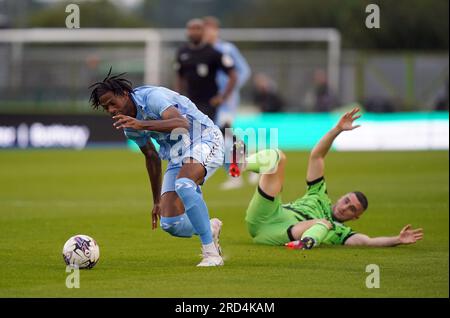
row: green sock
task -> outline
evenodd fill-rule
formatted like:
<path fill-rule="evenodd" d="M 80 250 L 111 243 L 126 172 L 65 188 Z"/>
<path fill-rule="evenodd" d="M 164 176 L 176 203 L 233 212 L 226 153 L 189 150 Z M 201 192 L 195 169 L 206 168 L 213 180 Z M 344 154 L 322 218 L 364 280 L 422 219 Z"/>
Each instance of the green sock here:
<path fill-rule="evenodd" d="M 327 226 L 324 224 L 320 222 L 318 222 L 312 226 L 307 230 L 304 232 L 301 238 L 302 239 L 306 237 L 310 237 L 314 239 L 315 241 L 315 245 L 313 246 L 318 246 L 326 236 L 329 230 Z"/>
<path fill-rule="evenodd" d="M 279 155 L 277 150 L 273 149 L 265 149 L 249 156 L 246 161 L 247 163 L 245 170 L 254 172 L 259 173 L 268 173 L 272 172 L 274 168 L 278 165 L 279 159 Z"/>

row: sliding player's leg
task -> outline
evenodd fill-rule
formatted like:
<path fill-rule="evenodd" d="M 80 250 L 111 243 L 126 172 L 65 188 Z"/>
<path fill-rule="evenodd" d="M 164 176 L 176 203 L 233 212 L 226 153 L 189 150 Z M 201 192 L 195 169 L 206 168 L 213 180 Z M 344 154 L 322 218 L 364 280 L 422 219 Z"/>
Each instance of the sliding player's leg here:
<path fill-rule="evenodd" d="M 288 231 L 290 238 L 290 242 L 285 245 L 292 248 L 306 249 L 310 249 L 320 244 L 324 240 L 332 226 L 328 220 L 324 219 L 314 219 L 300 222 L 290 227 Z"/>
<path fill-rule="evenodd" d="M 307 238 L 300 247 L 296 246 L 294 248 L 303 248 L 303 246 L 308 244 L 310 238 L 315 240 L 311 243 L 320 242 L 325 237 L 331 224 L 325 220 L 307 220 L 299 222 L 298 217 L 295 213 L 283 210 L 281 196 L 280 192 L 274 197 L 270 196 L 258 187 L 248 206 L 245 219 L 248 227 L 248 230 L 255 243 L 270 245 L 284 245 L 292 241 L 298 241 Z"/>
<path fill-rule="evenodd" d="M 282 245 L 290 240 L 287 229 L 298 221 L 294 216 L 288 213 L 284 213 L 282 206 L 281 191 L 284 180 L 284 172 L 286 161 L 286 157 L 281 151 L 271 149 L 261 151 L 252 155 L 248 159 L 247 170 L 255 172 L 262 173 L 258 186 L 253 197 L 250 202 L 246 212 L 246 221 L 248 226 L 248 230 L 255 243 L 274 245 Z"/>
<path fill-rule="evenodd" d="M 259 188 L 266 194 L 272 197 L 276 197 L 281 192 L 284 181 L 284 173 L 286 162 L 286 156 L 281 150 L 275 149 L 267 149 L 258 152 L 248 157 L 246 161 L 246 170 L 252 171 L 261 174 L 259 182 Z"/>
<path fill-rule="evenodd" d="M 259 182 L 258 193 L 255 194 L 248 208 L 246 219 L 249 226 L 249 230 L 256 243 L 275 245 L 280 245 L 300 239 L 307 249 L 318 245 L 324 239 L 328 232 L 331 225 L 327 220 L 313 220 L 300 222 L 296 222 L 292 218 L 290 214 L 281 212 L 281 198 L 280 193 L 282 189 L 284 181 L 284 171 L 286 163 L 286 156 L 279 150 L 268 149 L 259 152 L 248 157 L 246 169 L 252 171 L 262 174 Z"/>

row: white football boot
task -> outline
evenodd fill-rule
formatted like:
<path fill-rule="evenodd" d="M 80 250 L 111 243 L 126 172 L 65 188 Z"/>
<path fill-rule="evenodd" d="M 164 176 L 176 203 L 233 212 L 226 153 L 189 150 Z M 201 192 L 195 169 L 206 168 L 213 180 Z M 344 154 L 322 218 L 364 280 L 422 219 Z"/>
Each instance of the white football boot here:
<path fill-rule="evenodd" d="M 202 254 L 203 260 L 196 266 L 199 267 L 221 266 L 224 265 L 223 258 L 219 255 L 217 251 L 209 252 L 202 248 Z"/>
<path fill-rule="evenodd" d="M 210 220 L 213 239 L 213 243 L 212 247 L 208 251 L 203 245 L 202 250 L 202 254 L 203 260 L 196 266 L 200 267 L 221 266 L 225 264 L 221 255 L 221 249 L 219 243 L 219 237 L 222 225 L 222 223 L 218 218 L 214 218 Z"/>
<path fill-rule="evenodd" d="M 211 230 L 213 238 L 214 245 L 215 245 L 220 256 L 222 256 L 222 251 L 219 242 L 219 238 L 222 226 L 223 223 L 217 218 L 213 218 L 210 220 Z"/>

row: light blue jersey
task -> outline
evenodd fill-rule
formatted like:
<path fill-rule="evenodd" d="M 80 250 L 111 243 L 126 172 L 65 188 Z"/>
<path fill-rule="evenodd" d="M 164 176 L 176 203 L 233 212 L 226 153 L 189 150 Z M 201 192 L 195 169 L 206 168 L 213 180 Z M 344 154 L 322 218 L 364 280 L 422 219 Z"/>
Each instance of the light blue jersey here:
<path fill-rule="evenodd" d="M 189 178 L 179 176 L 186 159 L 192 159 L 204 167 L 205 173 L 201 185 L 209 178 L 223 165 L 224 157 L 224 144 L 223 137 L 218 127 L 204 114 L 198 110 L 195 104 L 191 102 L 188 98 L 166 88 L 151 86 L 144 86 L 133 89 L 130 96 L 136 107 L 136 120 L 162 120 L 163 113 L 170 107 L 176 107 L 179 112 L 189 122 L 189 132 L 175 130 L 167 133 L 125 128 L 124 132 L 127 138 L 131 139 L 141 148 L 153 139 L 160 145 L 158 153 L 160 158 L 169 161 L 161 185 L 161 196 L 168 192 L 175 192 L 183 204 L 184 214 L 169 217 L 165 216 L 160 217 L 160 225 L 163 230 L 174 236 L 181 237 L 189 237 L 195 234 L 199 235 L 204 250 L 210 250 L 217 249 L 214 244 L 208 210 L 202 195 L 200 185 Z M 223 265 L 223 262 L 217 251 L 217 255 Z"/>
<path fill-rule="evenodd" d="M 188 120 L 190 128 L 190 145 L 197 137 L 201 138 L 202 131 L 209 127 L 215 127 L 214 123 L 204 114 L 198 110 L 195 104 L 191 102 L 188 98 L 166 88 L 153 86 L 142 86 L 134 89 L 131 95 L 137 109 L 136 119 L 141 120 L 162 120 L 162 114 L 168 107 L 173 106 L 177 108 L 181 115 Z M 137 130 L 125 127 L 124 132 L 127 138 L 134 141 L 140 147 L 144 146 L 152 137 L 158 143 L 160 147 L 158 152 L 161 159 L 171 161 L 171 148 L 180 141 L 179 139 L 171 140 L 171 133 L 142 130 Z M 196 127 L 201 130 L 194 133 Z"/>
<path fill-rule="evenodd" d="M 235 91 L 237 91 L 246 83 L 250 76 L 251 72 L 250 68 L 245 58 L 241 54 L 237 47 L 232 43 L 220 40 L 214 44 L 214 48 L 223 54 L 229 56 L 233 60 L 235 69 L 237 73 L 237 82 L 235 87 Z M 220 70 L 217 75 L 216 81 L 217 81 L 220 90 L 223 91 L 227 85 L 228 79 L 228 75 L 224 72 Z"/>
<path fill-rule="evenodd" d="M 216 119 L 216 124 L 221 126 L 228 121 L 232 121 L 239 105 L 240 101 L 239 91 L 248 80 L 251 74 L 250 68 L 246 60 L 235 45 L 229 42 L 219 40 L 215 43 L 214 48 L 223 54 L 229 56 L 233 60 L 235 69 L 237 74 L 237 83 L 232 93 L 226 102 L 219 106 L 218 113 Z M 222 71 L 218 71 L 216 78 L 220 93 L 225 90 L 228 80 L 228 75 Z"/>

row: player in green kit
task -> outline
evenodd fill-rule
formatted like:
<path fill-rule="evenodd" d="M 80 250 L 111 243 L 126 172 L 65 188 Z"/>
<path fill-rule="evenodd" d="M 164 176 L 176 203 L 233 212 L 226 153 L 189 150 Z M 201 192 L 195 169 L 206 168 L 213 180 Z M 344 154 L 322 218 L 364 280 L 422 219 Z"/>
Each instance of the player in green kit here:
<path fill-rule="evenodd" d="M 343 223 L 350 220 L 358 219 L 368 207 L 368 200 L 364 194 L 357 191 L 345 194 L 333 205 L 327 193 L 327 187 L 324 177 L 324 160 L 335 139 L 340 133 L 356 129 L 359 125 L 353 125 L 354 121 L 360 117 L 358 107 L 341 117 L 337 125 L 328 132 L 317 144 L 311 152 L 307 172 L 307 190 L 305 195 L 290 203 L 283 204 L 281 200 L 281 192 L 284 181 L 284 170 L 286 163 L 286 156 L 279 150 L 270 149 L 261 151 L 248 157 L 244 169 L 260 173 L 261 176 L 257 190 L 251 200 L 246 213 L 246 220 L 249 232 L 255 243 L 274 245 L 284 245 L 293 248 L 309 249 L 320 244 L 379 246 L 395 246 L 401 244 L 411 244 L 423 238 L 423 229 L 412 229 L 410 225 L 405 226 L 397 236 L 371 238 L 365 234 L 357 233 Z"/>

